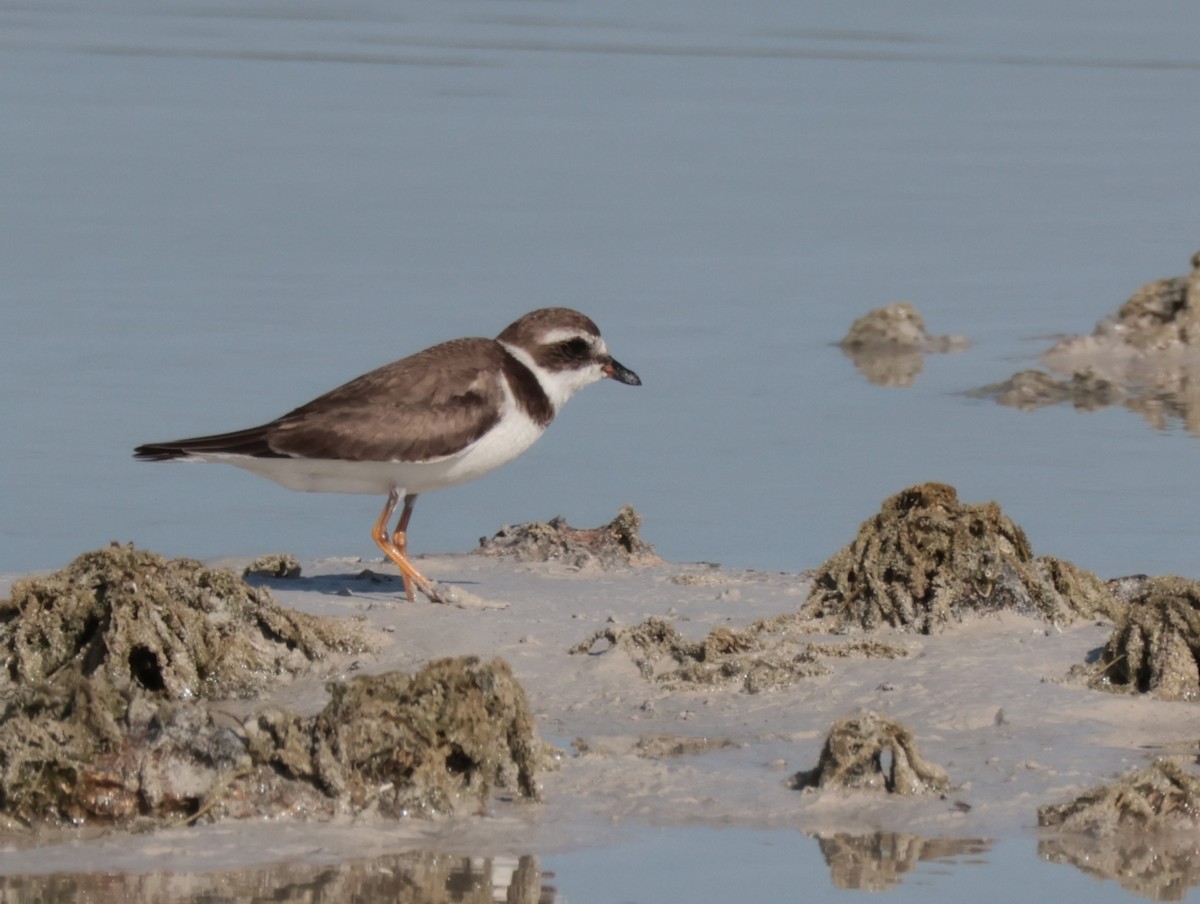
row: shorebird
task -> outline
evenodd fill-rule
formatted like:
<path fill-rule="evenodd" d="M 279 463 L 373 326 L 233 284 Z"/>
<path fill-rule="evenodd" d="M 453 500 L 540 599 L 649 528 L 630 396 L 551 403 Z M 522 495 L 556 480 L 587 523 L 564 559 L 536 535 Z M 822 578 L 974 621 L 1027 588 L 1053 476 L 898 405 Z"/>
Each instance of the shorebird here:
<path fill-rule="evenodd" d="M 133 452 L 138 460 L 216 461 L 236 465 L 294 490 L 386 495 L 386 502 L 371 531 L 372 539 L 401 572 L 410 602 L 418 588 L 433 602 L 446 602 L 446 596 L 414 567 L 407 554 L 407 528 L 418 494 L 471 481 L 516 458 L 539 438 L 564 403 L 580 388 L 606 378 L 628 385 L 642 385 L 639 377 L 612 357 L 594 321 L 569 308 L 545 308 L 523 315 L 494 339 L 465 338 L 448 341 L 369 372 L 264 425 L 228 433 L 140 445 Z M 388 534 L 389 521 L 403 502 L 396 528 Z"/>

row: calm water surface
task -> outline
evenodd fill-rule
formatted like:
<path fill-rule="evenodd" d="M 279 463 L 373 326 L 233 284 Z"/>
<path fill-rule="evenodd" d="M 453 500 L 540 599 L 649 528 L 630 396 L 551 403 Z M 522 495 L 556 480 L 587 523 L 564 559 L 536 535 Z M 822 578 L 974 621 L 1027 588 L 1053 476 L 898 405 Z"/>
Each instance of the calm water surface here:
<path fill-rule="evenodd" d="M 0 572 L 53 568 L 112 538 L 195 558 L 286 549 L 302 557 L 376 553 L 368 534 L 379 500 L 294 494 L 231 468 L 137 465 L 129 456 L 135 443 L 237 428 L 267 420 L 372 367 L 455 335 L 491 335 L 532 307 L 571 304 L 597 319 L 617 356 L 645 379 L 641 390 L 602 384 L 578 396 L 535 449 L 486 481 L 423 498 L 410 533 L 416 551 L 462 551 L 503 524 L 564 514 L 575 525 L 599 524 L 629 500 L 646 516 L 645 534 L 667 558 L 788 571 L 817 565 L 847 541 L 886 496 L 921 480 L 952 482 L 966 501 L 996 499 L 1027 532 L 1035 548 L 1106 574 L 1171 571 L 1197 577 L 1198 441 L 1174 425 L 1156 432 L 1129 411 L 1020 413 L 955 395 L 1026 367 L 1052 334 L 1086 332 L 1144 281 L 1183 273 L 1200 240 L 1196 177 L 1199 6 L 1182 2 L 1004 0 L 984 7 L 913 0 L 898 3 L 542 2 L 72 2 L 51 3 L 0 3 L 0 319 Z M 968 353 L 930 358 L 911 389 L 870 386 L 833 345 L 866 309 L 911 300 L 934 331 L 975 339 Z M 670 900 L 645 891 L 569 900 Z M 940 895 L 958 872 L 923 889 Z"/>

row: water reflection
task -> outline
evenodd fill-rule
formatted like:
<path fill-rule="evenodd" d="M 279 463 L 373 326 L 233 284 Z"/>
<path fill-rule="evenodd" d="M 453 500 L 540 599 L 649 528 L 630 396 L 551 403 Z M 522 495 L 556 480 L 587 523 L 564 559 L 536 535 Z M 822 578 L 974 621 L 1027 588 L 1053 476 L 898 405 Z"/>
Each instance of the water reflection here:
<path fill-rule="evenodd" d="M 1191 258 L 1191 274 L 1155 280 L 1140 287 L 1117 311 L 1099 320 L 1091 334 L 1063 338 L 1041 356 L 1042 364 L 1055 375 L 1031 369 L 1018 372 L 1007 380 L 966 392 L 968 397 L 991 398 L 1000 404 L 1026 411 L 1067 403 L 1081 411 L 1093 411 L 1112 406 L 1122 406 L 1142 416 L 1155 429 L 1162 430 L 1177 420 L 1192 434 L 1200 436 L 1200 251 Z"/>
<path fill-rule="evenodd" d="M 34 876 L 0 875 L 0 899 L 7 904 L 38 904 L 42 902 L 87 901 L 102 904 L 134 901 L 177 902 L 257 902 L 318 904 L 351 901 L 386 901 L 407 904 L 552 904 L 559 899 L 553 887 L 544 884 L 536 856 L 478 858 L 420 852 L 328 866 L 288 863 L 220 873 L 180 873 L 158 872 L 136 874 L 102 873 Z"/>
<path fill-rule="evenodd" d="M 985 839 L 929 838 L 906 833 L 876 832 L 863 835 L 843 833 L 815 834 L 821 852 L 830 870 L 832 883 L 836 888 L 879 892 L 891 889 L 900 883 L 904 875 L 913 871 L 920 862 L 939 861 L 987 852 L 993 843 Z"/>
<path fill-rule="evenodd" d="M 1082 834 L 1067 834 L 1040 839 L 1037 851 L 1040 858 L 1049 862 L 1070 865 L 1090 876 L 1117 881 L 1126 890 L 1138 896 L 1157 901 L 1182 901 L 1192 887 L 1200 884 L 1200 838 L 1191 833 L 1159 834 L 1131 833 L 1118 836 L 1098 837 Z"/>

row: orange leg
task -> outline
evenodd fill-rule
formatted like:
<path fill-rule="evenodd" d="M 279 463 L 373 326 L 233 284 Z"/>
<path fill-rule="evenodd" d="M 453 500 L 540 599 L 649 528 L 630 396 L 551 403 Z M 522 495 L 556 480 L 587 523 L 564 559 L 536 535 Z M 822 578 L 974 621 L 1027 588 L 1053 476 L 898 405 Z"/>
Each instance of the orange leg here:
<path fill-rule="evenodd" d="M 387 530 L 391 517 L 400 500 L 400 494 L 396 489 L 392 489 L 383 510 L 372 529 L 372 538 L 387 557 L 397 565 L 404 579 L 407 598 L 410 602 L 414 600 L 414 588 L 419 588 L 432 602 L 441 602 L 442 598 L 434 588 L 430 581 L 420 574 L 407 557 L 407 527 L 417 495 L 406 493 L 401 516 L 394 533 L 389 539 Z"/>

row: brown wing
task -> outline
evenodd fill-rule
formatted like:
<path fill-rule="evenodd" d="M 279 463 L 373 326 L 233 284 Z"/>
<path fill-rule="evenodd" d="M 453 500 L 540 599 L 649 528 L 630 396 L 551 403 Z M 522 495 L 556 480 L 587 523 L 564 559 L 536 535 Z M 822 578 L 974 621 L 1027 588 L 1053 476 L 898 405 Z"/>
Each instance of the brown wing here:
<path fill-rule="evenodd" d="M 305 458 L 365 461 L 418 461 L 450 455 L 480 437 L 497 422 L 505 402 L 500 377 L 506 352 L 491 339 L 458 339 L 438 345 L 417 354 L 369 372 L 264 426 L 266 443 L 274 453 Z"/>

